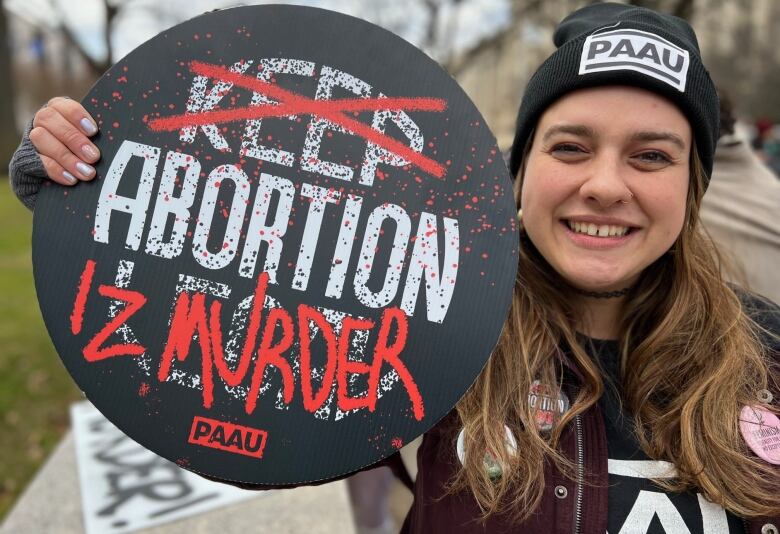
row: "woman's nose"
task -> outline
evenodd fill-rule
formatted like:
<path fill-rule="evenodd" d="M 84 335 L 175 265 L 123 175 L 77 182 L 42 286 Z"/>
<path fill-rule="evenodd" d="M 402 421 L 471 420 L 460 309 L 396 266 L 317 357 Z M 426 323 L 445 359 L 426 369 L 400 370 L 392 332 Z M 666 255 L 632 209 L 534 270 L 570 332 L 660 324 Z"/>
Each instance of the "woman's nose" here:
<path fill-rule="evenodd" d="M 626 183 L 625 178 L 626 169 L 624 169 L 621 160 L 618 156 L 604 153 L 597 156 L 586 169 L 586 174 L 580 187 L 580 195 L 587 203 L 596 205 L 601 208 L 607 208 L 618 203 L 627 203 L 632 199 L 633 195 Z"/>

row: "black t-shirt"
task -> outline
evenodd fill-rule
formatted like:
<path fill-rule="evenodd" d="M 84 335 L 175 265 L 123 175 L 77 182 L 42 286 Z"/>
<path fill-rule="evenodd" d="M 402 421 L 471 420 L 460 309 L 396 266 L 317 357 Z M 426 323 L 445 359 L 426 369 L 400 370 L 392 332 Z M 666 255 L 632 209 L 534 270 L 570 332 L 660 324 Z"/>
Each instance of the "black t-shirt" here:
<path fill-rule="evenodd" d="M 703 495 L 694 492 L 671 493 L 656 485 L 650 478 L 665 478 L 674 476 L 674 467 L 671 463 L 649 459 L 639 446 L 634 434 L 632 416 L 622 409 L 619 400 L 619 351 L 617 341 L 589 340 L 584 345 L 600 363 L 605 373 L 605 393 L 599 401 L 607 432 L 609 481 L 608 534 L 730 534 L 745 532 L 743 521 L 721 507 L 706 500 Z"/>

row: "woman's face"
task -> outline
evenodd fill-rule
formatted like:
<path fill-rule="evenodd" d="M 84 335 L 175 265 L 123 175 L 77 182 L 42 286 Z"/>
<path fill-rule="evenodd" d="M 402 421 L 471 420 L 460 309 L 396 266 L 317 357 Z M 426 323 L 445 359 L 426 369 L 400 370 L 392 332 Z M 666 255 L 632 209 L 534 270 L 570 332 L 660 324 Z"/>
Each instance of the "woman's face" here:
<path fill-rule="evenodd" d="M 689 161 L 691 149 L 691 129 L 684 115 L 672 104 L 656 94 L 637 88 L 616 86 L 580 90 L 566 95 L 547 109 L 538 123 L 525 167 L 521 196 L 524 229 L 536 247 L 557 272 L 576 288 L 594 291 L 618 290 L 632 285 L 643 270 L 668 250 L 679 235 L 684 221 L 689 180 Z"/>

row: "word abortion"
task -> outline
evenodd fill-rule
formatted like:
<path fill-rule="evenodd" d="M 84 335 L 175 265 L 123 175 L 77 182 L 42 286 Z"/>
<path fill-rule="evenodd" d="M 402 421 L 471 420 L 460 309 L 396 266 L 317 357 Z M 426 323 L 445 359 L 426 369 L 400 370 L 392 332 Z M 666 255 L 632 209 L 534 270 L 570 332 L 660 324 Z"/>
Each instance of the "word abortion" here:
<path fill-rule="evenodd" d="M 454 289 L 458 270 L 459 236 L 457 219 L 443 217 L 444 259 L 441 271 L 437 219 L 432 213 L 421 212 L 415 236 L 411 239 L 411 220 L 404 209 L 395 204 L 383 203 L 372 210 L 367 219 L 354 278 L 355 297 L 368 308 L 385 308 L 395 299 L 409 242 L 414 242 L 400 306 L 408 316 L 413 315 L 421 282 L 425 276 L 428 321 L 441 323 L 445 317 Z M 236 165 L 221 165 L 212 170 L 207 178 L 194 232 L 187 232 L 200 172 L 200 162 L 194 157 L 178 152 L 167 153 L 144 252 L 167 260 L 180 256 L 190 235 L 193 258 L 203 267 L 214 270 L 224 269 L 236 258 L 251 189 L 249 177 Z M 96 211 L 93 240 L 109 244 L 110 217 L 114 211 L 129 213 L 131 217 L 125 242 L 127 249 L 139 250 L 160 156 L 159 148 L 125 140 L 113 160 L 104 180 Z M 290 222 L 295 190 L 292 180 L 261 173 L 238 266 L 239 275 L 254 278 L 261 242 L 268 244 L 263 270 L 274 285 L 284 245 L 283 239 Z M 300 187 L 300 195 L 308 200 L 309 207 L 291 287 L 301 291 L 306 291 L 327 204 L 340 204 L 340 192 L 305 183 Z M 363 198 L 349 193 L 346 199 L 325 293 L 327 297 L 339 299 L 342 295 L 362 207 Z M 382 288 L 375 292 L 368 287 L 384 223 L 388 218 L 395 222 L 395 232 Z M 216 253 L 206 246 L 214 234 L 212 230 L 219 192 L 228 182 L 234 185 L 233 199 L 229 209 L 222 247 Z M 137 195 L 133 198 L 117 194 L 129 160 L 140 156 L 144 161 L 140 177 L 124 178 L 138 182 Z M 183 167 L 184 177 L 180 195 L 173 196 L 177 175 Z M 280 196 L 274 213 L 268 214 L 273 194 Z M 171 214 L 175 217 L 170 235 L 165 237 L 166 224 Z"/>

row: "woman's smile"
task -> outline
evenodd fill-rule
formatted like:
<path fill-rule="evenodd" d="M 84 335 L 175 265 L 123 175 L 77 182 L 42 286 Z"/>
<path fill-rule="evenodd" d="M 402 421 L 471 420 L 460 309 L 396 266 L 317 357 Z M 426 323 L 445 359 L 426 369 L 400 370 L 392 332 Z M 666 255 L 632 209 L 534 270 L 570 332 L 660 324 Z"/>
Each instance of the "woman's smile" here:
<path fill-rule="evenodd" d="M 618 219 L 584 215 L 585 216 L 571 216 L 560 220 L 562 229 L 574 245 L 588 249 L 601 250 L 619 247 L 626 245 L 635 237 L 640 228 L 625 221 Z"/>

